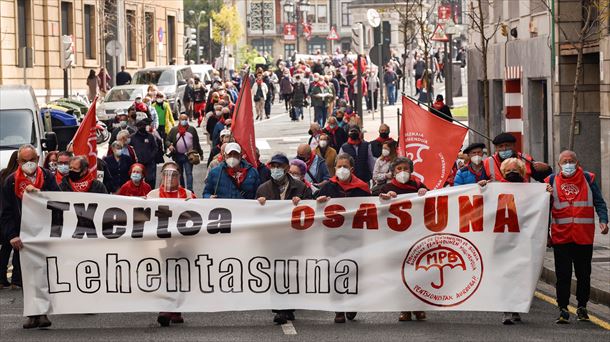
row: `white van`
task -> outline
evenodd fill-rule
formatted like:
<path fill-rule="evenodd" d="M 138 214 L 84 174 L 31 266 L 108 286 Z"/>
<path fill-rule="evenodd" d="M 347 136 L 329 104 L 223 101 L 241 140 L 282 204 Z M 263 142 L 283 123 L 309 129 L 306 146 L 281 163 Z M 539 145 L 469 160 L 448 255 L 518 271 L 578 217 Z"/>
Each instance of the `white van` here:
<path fill-rule="evenodd" d="M 23 144 L 31 144 L 37 148 L 39 156 L 39 165 L 43 164 L 46 151 L 54 151 L 57 147 L 57 139 L 55 133 L 51 131 L 50 117 L 46 120 L 42 119 L 33 89 L 28 85 L 0 85 L 0 169 L 6 168 L 13 151 L 17 150 Z M 45 125 L 43 121 L 48 122 Z"/>

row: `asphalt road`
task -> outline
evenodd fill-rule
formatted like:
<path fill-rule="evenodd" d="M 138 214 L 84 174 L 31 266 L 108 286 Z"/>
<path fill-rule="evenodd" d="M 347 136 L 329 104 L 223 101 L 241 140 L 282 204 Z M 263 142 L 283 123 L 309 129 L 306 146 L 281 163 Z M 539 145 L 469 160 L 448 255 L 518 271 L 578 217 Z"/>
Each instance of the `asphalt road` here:
<path fill-rule="evenodd" d="M 211 313 L 184 313 L 185 323 L 161 329 L 156 322 L 156 313 L 137 313 L 78 315 L 61 315 L 51 317 L 54 325 L 48 330 L 23 330 L 21 326 L 24 320 L 22 316 L 23 300 L 21 290 L 0 290 L 0 340 L 5 341 L 406 341 L 428 341 L 441 340 L 466 341 L 610 341 L 610 332 L 591 322 L 586 323 L 576 322 L 573 315 L 571 325 L 558 325 L 553 322 L 559 312 L 554 304 L 535 298 L 529 313 L 523 315 L 523 322 L 512 326 L 501 325 L 502 313 L 476 312 L 428 312 L 428 320 L 424 322 L 398 322 L 398 313 L 359 313 L 355 321 L 339 324 L 333 323 L 334 314 L 330 312 L 296 310 L 296 321 L 279 327 L 272 322 L 273 314 L 268 311 L 254 311 Z M 282 106 L 274 105 L 271 119 L 255 123 L 257 143 L 261 151 L 261 161 L 267 161 L 272 154 L 279 151 L 286 153 L 290 157 L 295 156 L 298 143 L 307 142 L 308 112 L 303 122 L 291 123 Z M 201 196 L 206 170 L 203 164 L 195 168 L 195 193 Z M 204 144 L 206 160 L 210 145 Z M 546 285 L 547 292 L 553 289 Z"/>

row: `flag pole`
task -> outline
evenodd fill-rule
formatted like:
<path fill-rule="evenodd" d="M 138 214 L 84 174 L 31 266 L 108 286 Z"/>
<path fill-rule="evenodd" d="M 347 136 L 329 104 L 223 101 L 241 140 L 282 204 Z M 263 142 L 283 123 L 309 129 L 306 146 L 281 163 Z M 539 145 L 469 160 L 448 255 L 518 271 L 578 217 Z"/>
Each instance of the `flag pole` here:
<path fill-rule="evenodd" d="M 413 97 L 404 93 L 403 92 L 403 96 L 415 102 L 419 105 L 423 105 L 430 110 L 434 112 L 434 114 L 437 114 L 443 118 L 450 120 L 467 129 L 475 133 L 489 141 L 493 141 L 494 140 L 484 134 L 464 124 L 450 116 L 447 115 L 441 112 L 425 103 L 421 102 Z"/>

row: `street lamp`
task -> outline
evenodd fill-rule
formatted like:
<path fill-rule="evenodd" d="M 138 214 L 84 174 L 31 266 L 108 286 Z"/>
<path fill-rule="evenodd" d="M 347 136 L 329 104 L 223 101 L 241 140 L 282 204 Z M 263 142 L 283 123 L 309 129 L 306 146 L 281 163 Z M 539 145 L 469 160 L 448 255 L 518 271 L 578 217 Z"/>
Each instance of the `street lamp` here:
<path fill-rule="evenodd" d="M 307 0 L 298 0 L 295 5 L 294 0 L 287 0 L 283 7 L 285 12 L 290 15 L 292 15 L 292 18 L 295 19 L 296 37 L 296 53 L 299 53 L 299 22 L 301 19 L 301 11 L 305 17 L 307 13 L 311 11 L 313 6 L 309 4 Z"/>
<path fill-rule="evenodd" d="M 199 64 L 201 55 L 200 48 L 200 29 L 202 17 L 206 16 L 206 11 L 202 9 L 197 17 L 196 23 L 194 20 L 193 24 L 197 23 L 196 24 L 197 28 L 197 38 L 196 45 L 197 49 L 196 54 L 196 60 L 195 64 Z M 193 10 L 189 10 L 188 14 L 194 18 L 196 12 Z"/>

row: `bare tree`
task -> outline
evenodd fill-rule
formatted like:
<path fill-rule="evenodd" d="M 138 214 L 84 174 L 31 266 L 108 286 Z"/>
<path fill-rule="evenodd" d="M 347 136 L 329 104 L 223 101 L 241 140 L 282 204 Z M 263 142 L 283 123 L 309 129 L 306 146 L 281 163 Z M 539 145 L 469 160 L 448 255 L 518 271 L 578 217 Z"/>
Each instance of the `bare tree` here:
<path fill-rule="evenodd" d="M 431 24 L 433 14 L 436 8 L 436 0 L 432 1 L 426 0 L 413 0 L 415 8 L 413 19 L 418 37 L 420 42 L 423 46 L 423 50 L 425 69 L 422 79 L 422 87 L 425 87 L 428 95 L 427 101 L 431 106 L 432 98 L 432 73 L 429 71 L 430 67 L 430 49 L 432 45 L 432 38 L 434 34 L 434 30 Z"/>
<path fill-rule="evenodd" d="M 408 57 L 408 47 L 414 43 L 419 33 L 414 17 L 416 14 L 416 0 L 406 0 L 402 1 L 398 0 L 394 0 L 394 8 L 399 17 L 399 25 L 398 30 L 402 38 L 404 49 L 403 53 L 402 74 L 403 74 L 402 81 L 402 89 L 405 90 L 405 83 L 408 78 L 407 73 L 411 73 L 411 70 L 406 70 L 407 65 L 406 60 Z"/>
<path fill-rule="evenodd" d="M 502 23 L 498 20 L 498 22 L 487 26 L 488 19 L 488 12 L 483 10 L 483 6 L 489 6 L 489 0 L 472 0 L 469 5 L 469 9 L 466 13 L 469 19 L 469 25 L 471 30 L 477 33 L 479 37 L 479 41 L 474 43 L 476 50 L 481 54 L 483 83 L 483 102 L 485 125 L 485 134 L 490 137 L 491 131 L 490 98 L 489 90 L 488 67 L 488 52 L 490 41 L 496 34 L 501 26 Z"/>
<path fill-rule="evenodd" d="M 577 58 L 573 85 L 572 90 L 572 97 L 568 144 L 568 150 L 574 150 L 574 139 L 576 123 L 576 114 L 578 107 L 578 102 L 579 82 L 582 74 L 584 49 L 599 44 L 599 39 L 609 15 L 609 8 L 610 4 L 609 0 L 581 0 L 582 13 L 578 14 L 567 14 L 563 17 L 554 15 L 547 1 L 541 1 L 551 14 L 552 18 L 561 34 L 565 43 L 560 43 L 560 50 L 576 50 Z M 575 20 L 581 22 L 581 25 L 570 25 L 567 31 L 565 26 L 568 26 L 568 16 L 571 24 Z M 579 18 L 573 18 L 573 16 L 582 16 Z"/>

